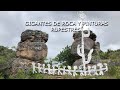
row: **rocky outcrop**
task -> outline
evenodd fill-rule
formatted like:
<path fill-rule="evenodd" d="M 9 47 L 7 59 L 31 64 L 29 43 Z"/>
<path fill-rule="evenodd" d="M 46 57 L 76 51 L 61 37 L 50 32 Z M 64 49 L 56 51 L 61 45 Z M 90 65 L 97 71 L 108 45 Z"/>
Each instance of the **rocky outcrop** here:
<path fill-rule="evenodd" d="M 36 30 L 32 31 L 34 30 L 28 30 L 24 31 L 21 35 L 21 40 L 18 44 L 17 51 L 16 53 L 17 57 L 27 59 L 29 59 L 33 61 L 40 61 L 38 62 L 43 63 L 44 59 L 47 55 L 48 49 L 46 44 L 45 44 L 48 40 L 48 34 L 47 34 L 44 32 Z"/>
<path fill-rule="evenodd" d="M 97 38 L 96 34 L 91 31 L 90 32 L 90 36 L 88 37 L 84 37 L 84 48 L 86 59 L 89 52 L 92 48 L 94 49 L 94 53 L 99 53 L 100 49 L 100 43 L 98 42 L 96 42 L 96 38 Z M 71 49 L 71 54 L 75 56 L 76 58 L 77 56 L 77 58 L 73 64 L 73 66 L 76 65 L 78 66 L 82 64 L 82 60 L 81 62 L 82 58 L 81 60 L 82 56 L 81 58 L 77 53 L 77 47 L 79 43 L 81 46 L 81 39 L 82 35 L 80 30 L 79 32 L 77 32 L 73 33 L 73 37 L 74 41 L 72 44 Z M 87 33 L 87 31 L 84 31 L 84 33 Z"/>
<path fill-rule="evenodd" d="M 44 32 L 37 30 L 27 30 L 23 32 L 22 32 L 21 36 L 21 40 L 18 44 L 18 45 L 16 53 L 17 58 L 15 58 L 11 61 L 13 61 L 11 65 L 12 67 L 12 72 L 13 74 L 18 73 L 16 72 L 20 69 L 23 69 L 25 71 L 31 69 L 32 63 L 33 62 L 42 63 L 42 64 L 44 63 L 44 59 L 47 57 L 48 49 L 46 43 L 48 40 L 48 34 Z"/>
<path fill-rule="evenodd" d="M 32 68 L 32 63 L 33 61 L 27 59 L 19 58 L 14 58 L 13 61 L 12 65 L 10 66 L 12 66 L 11 70 L 12 72 L 11 73 L 12 75 L 16 75 L 19 70 L 23 70 L 25 72 L 29 72 Z"/>

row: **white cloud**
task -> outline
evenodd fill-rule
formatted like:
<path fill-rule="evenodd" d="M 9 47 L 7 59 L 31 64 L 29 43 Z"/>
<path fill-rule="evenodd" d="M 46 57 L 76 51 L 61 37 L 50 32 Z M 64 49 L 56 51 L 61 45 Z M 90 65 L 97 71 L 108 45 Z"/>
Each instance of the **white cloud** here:
<path fill-rule="evenodd" d="M 20 36 L 23 31 L 27 29 L 30 29 L 41 30 L 49 34 L 49 39 L 47 43 L 46 43 L 48 47 L 48 57 L 53 57 L 57 55 L 62 49 L 63 48 L 68 45 L 71 45 L 73 41 L 72 34 L 73 33 L 59 33 L 51 32 L 51 28 L 49 27 L 39 27 L 41 26 L 35 27 L 25 27 L 25 22 L 28 21 L 66 21 L 80 21 L 79 16 L 76 11 L 7 11 L 9 12 L 5 11 L 6 12 L 1 11 L 0 14 L 0 45 L 9 46 L 7 47 L 16 46 L 20 40 Z M 90 20 L 96 21 L 100 20 L 101 21 L 109 21 L 109 27 L 88 27 L 97 34 L 97 42 L 98 40 L 101 44 L 101 49 L 104 51 L 110 48 L 113 49 L 118 49 L 120 45 L 120 29 L 119 31 L 120 24 L 119 26 L 120 20 L 120 12 L 118 11 L 115 12 L 111 11 L 107 12 L 101 11 L 88 11 L 90 12 L 85 11 L 86 17 L 87 15 L 87 20 L 92 21 Z M 87 26 L 86 28 L 88 28 Z"/>
<path fill-rule="evenodd" d="M 105 47 L 104 48 L 105 51 L 109 50 L 107 49 L 115 50 L 120 49 L 120 43 L 119 45 L 115 44 L 111 44 Z"/>

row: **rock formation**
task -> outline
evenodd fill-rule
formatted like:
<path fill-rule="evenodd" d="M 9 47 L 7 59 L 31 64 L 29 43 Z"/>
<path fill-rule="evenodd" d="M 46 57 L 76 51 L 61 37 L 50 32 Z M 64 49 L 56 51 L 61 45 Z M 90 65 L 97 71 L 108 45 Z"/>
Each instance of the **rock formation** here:
<path fill-rule="evenodd" d="M 45 32 L 34 30 L 36 31 L 29 30 L 27 30 L 21 34 L 21 40 L 18 44 L 16 56 L 17 54 L 17 58 L 18 57 L 26 59 L 29 59 L 33 61 L 40 61 L 38 62 L 43 63 L 44 60 L 43 60 L 47 55 L 47 50 L 48 52 L 47 45 L 45 44 L 48 40 L 48 34 L 44 33 Z"/>
<path fill-rule="evenodd" d="M 31 69 L 32 63 L 33 62 L 38 62 L 43 64 L 44 62 L 44 60 L 47 56 L 48 49 L 46 43 L 48 40 L 48 34 L 44 32 L 37 30 L 27 30 L 23 32 L 22 32 L 21 36 L 21 40 L 18 44 L 17 50 L 16 53 L 17 58 L 13 59 L 12 68 L 12 73 L 16 73 L 19 69 L 23 69 L 26 70 Z"/>
<path fill-rule="evenodd" d="M 88 37 L 84 37 L 84 48 L 86 59 L 89 52 L 92 48 L 94 49 L 94 53 L 99 53 L 100 49 L 100 43 L 98 42 L 96 42 L 96 38 L 97 38 L 96 34 L 91 31 L 90 32 L 90 36 Z M 82 35 L 80 30 L 79 32 L 77 32 L 73 33 L 73 37 L 74 41 L 72 44 L 71 49 L 71 54 L 77 57 L 77 58 L 73 64 L 73 66 L 76 65 L 78 66 L 82 64 L 82 58 L 81 60 L 82 56 L 81 58 L 77 53 L 77 47 L 79 43 L 81 46 L 81 37 Z M 84 31 L 84 33 L 87 33 L 87 31 Z"/>

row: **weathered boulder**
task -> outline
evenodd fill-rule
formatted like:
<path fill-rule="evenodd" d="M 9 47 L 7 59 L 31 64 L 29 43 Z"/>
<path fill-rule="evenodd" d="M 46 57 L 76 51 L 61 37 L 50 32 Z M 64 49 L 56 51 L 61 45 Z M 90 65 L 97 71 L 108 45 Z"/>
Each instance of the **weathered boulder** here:
<path fill-rule="evenodd" d="M 95 42 L 94 51 L 94 53 L 98 54 L 100 51 L 100 43 L 99 42 Z"/>
<path fill-rule="evenodd" d="M 82 37 L 82 32 L 80 31 L 73 33 L 73 38 L 74 40 L 79 38 Z M 97 36 L 96 35 L 96 34 L 91 31 L 90 32 L 90 36 L 88 37 L 94 41 L 96 41 Z M 86 34 L 89 32 L 86 30 L 82 31 Z"/>
<path fill-rule="evenodd" d="M 42 42 L 46 43 L 48 40 L 48 34 L 44 32 L 38 30 L 34 30 L 34 31 L 29 29 L 27 30 L 23 32 L 22 31 L 21 38 L 21 42 L 23 42 L 29 40 L 31 42 Z"/>
<path fill-rule="evenodd" d="M 17 52 L 16 51 L 16 56 L 20 58 L 29 59 L 33 61 L 40 61 L 40 63 L 43 63 L 44 59 L 45 58 L 46 58 L 48 50 L 47 45 L 45 44 L 48 40 L 48 34 L 47 34 L 44 32 L 36 30 L 32 31 L 34 30 L 28 30 L 24 31 L 21 35 L 21 42 L 18 43 Z"/>
<path fill-rule="evenodd" d="M 26 59 L 18 58 L 14 58 L 13 61 L 14 62 L 10 65 L 12 66 L 11 71 L 12 76 L 13 75 L 17 74 L 17 73 L 19 70 L 23 70 L 25 72 L 29 72 L 32 68 L 32 63 L 33 61 Z"/>
<path fill-rule="evenodd" d="M 100 50 L 100 43 L 98 42 L 96 42 L 96 38 L 97 38 L 96 34 L 91 31 L 90 32 L 90 36 L 88 37 L 84 37 L 84 49 L 86 59 L 87 57 L 87 56 L 90 50 L 93 49 L 94 49 L 94 53 L 95 52 L 98 54 Z M 78 66 L 82 64 L 82 60 L 81 62 L 82 58 L 81 60 L 82 57 L 77 54 L 77 46 L 80 45 L 81 45 L 82 41 L 81 43 L 82 38 L 82 34 L 80 30 L 79 32 L 77 32 L 73 33 L 73 37 L 74 41 L 72 44 L 71 49 L 71 54 L 77 57 L 76 61 L 73 63 L 73 66 L 76 65 Z M 87 34 L 89 32 L 85 31 L 83 32 Z M 89 63 L 93 63 L 93 61 L 92 61 Z"/>
<path fill-rule="evenodd" d="M 47 34 L 44 32 L 36 30 L 27 30 L 23 32 L 22 32 L 21 36 L 21 40 L 18 44 L 17 51 L 16 50 L 16 55 L 17 57 L 13 59 L 12 58 L 11 68 L 11 72 L 14 76 L 19 70 L 22 70 L 26 72 L 30 70 L 31 68 L 32 70 L 32 62 L 39 63 L 43 64 L 46 57 L 47 57 L 48 49 L 46 43 L 48 40 L 48 34 Z"/>
<path fill-rule="evenodd" d="M 84 46 L 85 54 L 88 54 L 90 50 L 94 47 L 95 43 L 92 39 L 85 37 L 84 40 Z M 81 38 L 77 38 L 77 40 L 76 38 L 72 44 L 71 49 L 71 54 L 72 54 L 79 57 L 77 53 L 77 47 L 80 43 L 81 46 Z"/>
<path fill-rule="evenodd" d="M 18 44 L 18 48 L 16 53 L 17 57 L 28 59 L 32 60 L 33 61 L 38 61 L 42 62 L 45 57 L 47 56 L 48 49 L 46 44 L 42 42 L 23 42 Z"/>

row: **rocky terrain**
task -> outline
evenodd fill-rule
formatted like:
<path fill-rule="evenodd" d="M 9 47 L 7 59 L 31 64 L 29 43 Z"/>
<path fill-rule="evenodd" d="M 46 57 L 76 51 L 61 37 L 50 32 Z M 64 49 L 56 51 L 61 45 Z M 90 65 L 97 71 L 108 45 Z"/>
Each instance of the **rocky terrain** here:
<path fill-rule="evenodd" d="M 44 32 L 37 30 L 24 30 L 26 31 L 22 32 L 21 36 L 21 40 L 18 44 L 17 50 L 16 53 L 17 58 L 14 59 L 12 65 L 12 72 L 15 73 L 20 69 L 28 70 L 31 69 L 32 63 L 33 62 L 45 63 L 44 62 L 45 58 L 47 57 L 48 49 L 46 43 L 48 40 L 48 34 Z"/>
<path fill-rule="evenodd" d="M 89 52 L 92 48 L 94 49 L 94 53 L 99 54 L 100 48 L 100 43 L 98 42 L 96 42 L 96 38 L 97 38 L 96 34 L 91 31 L 90 32 L 90 36 L 88 37 L 84 37 L 84 48 L 86 59 Z M 81 61 L 82 56 L 81 58 L 77 53 L 77 47 L 79 43 L 81 46 L 81 37 L 82 39 L 81 31 L 73 33 L 73 37 L 74 41 L 72 44 L 71 49 L 71 54 L 75 56 L 76 58 L 75 63 L 74 61 L 73 65 L 77 65 L 78 66 L 82 64 L 82 59 Z M 84 33 L 87 33 L 87 31 L 84 31 Z M 92 61 L 91 63 L 93 63 Z"/>

